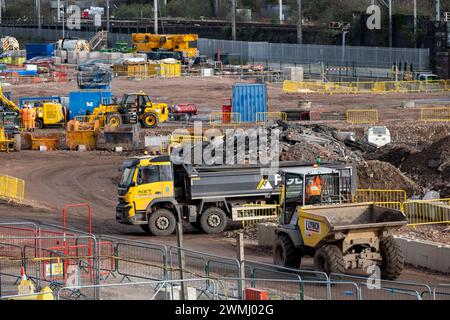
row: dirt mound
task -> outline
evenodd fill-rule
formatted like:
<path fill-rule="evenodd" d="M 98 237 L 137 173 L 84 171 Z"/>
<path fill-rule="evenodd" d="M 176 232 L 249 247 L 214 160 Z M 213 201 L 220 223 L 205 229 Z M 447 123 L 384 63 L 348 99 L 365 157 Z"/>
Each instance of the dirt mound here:
<path fill-rule="evenodd" d="M 410 176 L 421 183 L 424 187 L 440 192 L 442 198 L 450 197 L 450 135 L 425 148 L 423 151 L 411 154 L 406 159 L 401 165 L 402 171 L 406 171 Z"/>
<path fill-rule="evenodd" d="M 403 144 L 398 145 L 393 145 L 389 144 L 389 145 L 383 147 L 377 150 L 373 153 L 366 154 L 365 157 L 366 160 L 377 160 L 390 163 L 396 167 L 400 167 L 403 162 L 412 154 L 418 151 L 418 150 L 410 146 Z"/>
<path fill-rule="evenodd" d="M 391 189 L 396 190 L 401 189 L 406 191 L 409 197 L 421 194 L 422 192 L 422 188 L 412 180 L 404 175 L 401 171 L 392 165 L 392 164 L 376 160 L 371 160 L 369 161 L 360 163 L 358 166 L 358 188 L 365 189 Z"/>

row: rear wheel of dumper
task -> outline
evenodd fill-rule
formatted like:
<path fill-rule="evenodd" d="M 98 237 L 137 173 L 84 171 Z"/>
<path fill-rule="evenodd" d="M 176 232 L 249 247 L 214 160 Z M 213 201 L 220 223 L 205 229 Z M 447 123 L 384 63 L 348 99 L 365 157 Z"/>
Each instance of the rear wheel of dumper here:
<path fill-rule="evenodd" d="M 291 268 L 299 268 L 301 263 L 301 255 L 287 234 L 278 234 L 273 246 L 273 260 L 275 265 Z"/>
<path fill-rule="evenodd" d="M 142 126 L 145 128 L 153 128 L 158 126 L 158 118 L 156 114 L 152 113 L 147 113 L 143 115 L 142 120 Z"/>
<path fill-rule="evenodd" d="M 380 267 L 381 271 L 381 278 L 388 280 L 396 280 L 400 275 L 404 267 L 404 257 L 399 245 L 391 235 L 380 240 L 380 252 L 383 260 Z"/>
<path fill-rule="evenodd" d="M 317 249 L 314 258 L 314 264 L 315 268 L 319 270 L 328 274 L 332 273 L 336 273 L 343 274 L 345 271 L 345 262 L 341 250 L 335 245 L 324 245 Z"/>

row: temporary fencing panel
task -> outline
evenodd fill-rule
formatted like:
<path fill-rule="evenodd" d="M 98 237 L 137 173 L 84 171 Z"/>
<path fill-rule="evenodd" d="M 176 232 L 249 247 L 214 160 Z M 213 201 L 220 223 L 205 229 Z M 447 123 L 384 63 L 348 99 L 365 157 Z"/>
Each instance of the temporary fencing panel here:
<path fill-rule="evenodd" d="M 265 123 L 271 121 L 275 121 L 280 120 L 287 121 L 287 113 L 283 112 L 257 112 L 256 115 L 256 123 Z"/>
<path fill-rule="evenodd" d="M 425 108 L 421 108 L 421 120 L 425 122 L 449 122 L 450 120 L 450 107 L 431 108 L 427 107 Z"/>
<path fill-rule="evenodd" d="M 241 115 L 240 113 L 232 112 L 228 113 L 222 112 L 212 112 L 210 115 L 210 124 L 212 127 L 221 126 L 232 126 L 236 127 L 237 126 L 241 123 Z"/>
<path fill-rule="evenodd" d="M 0 198 L 4 198 L 8 200 L 16 200 L 20 201 L 24 200 L 25 188 L 25 181 L 17 178 L 5 175 L 0 175 Z"/>
<path fill-rule="evenodd" d="M 406 191 L 402 190 L 377 189 L 376 189 L 357 189 L 353 198 L 353 202 L 388 202 L 386 203 L 393 202 L 398 202 L 402 203 L 407 200 L 407 196 Z"/>
<path fill-rule="evenodd" d="M 445 300 L 450 301 L 450 284 L 441 284 L 433 288 L 433 300 Z"/>
<path fill-rule="evenodd" d="M 418 225 L 435 224 L 450 223 L 450 199 L 436 199 L 434 200 L 411 200 L 404 203 L 404 211 L 408 219 L 408 222 L 410 226 Z"/>
<path fill-rule="evenodd" d="M 346 120 L 348 123 L 355 124 L 375 124 L 379 122 L 378 110 L 368 109 L 354 109 L 350 110 L 347 110 L 346 116 Z"/>
<path fill-rule="evenodd" d="M 410 93 L 423 92 L 427 93 L 432 92 L 443 92 L 449 90 L 450 82 L 445 80 L 429 81 L 393 81 L 371 82 L 329 82 L 311 81 L 297 82 L 289 80 L 285 80 L 283 83 L 283 93 L 302 93 L 325 94 L 372 94 L 395 93 Z"/>

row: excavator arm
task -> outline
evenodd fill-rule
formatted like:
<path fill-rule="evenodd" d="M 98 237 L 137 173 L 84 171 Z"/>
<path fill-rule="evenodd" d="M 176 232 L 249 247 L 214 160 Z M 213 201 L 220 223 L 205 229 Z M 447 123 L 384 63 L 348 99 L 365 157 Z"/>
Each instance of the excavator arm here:
<path fill-rule="evenodd" d="M 2 111 L 15 112 L 20 113 L 20 110 L 18 106 L 12 101 L 5 96 L 3 92 L 2 86 L 0 84 L 0 104 L 3 108 L 4 110 Z"/>

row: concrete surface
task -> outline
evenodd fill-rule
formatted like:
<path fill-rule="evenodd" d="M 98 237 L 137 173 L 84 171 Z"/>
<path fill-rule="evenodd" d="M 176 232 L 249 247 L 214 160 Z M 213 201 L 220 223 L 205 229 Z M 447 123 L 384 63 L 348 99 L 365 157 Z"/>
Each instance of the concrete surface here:
<path fill-rule="evenodd" d="M 403 252 L 405 257 L 405 262 L 416 267 L 422 267 L 434 271 L 446 273 L 450 273 L 450 246 L 438 243 L 428 241 L 411 239 L 400 237 L 395 237 Z"/>

